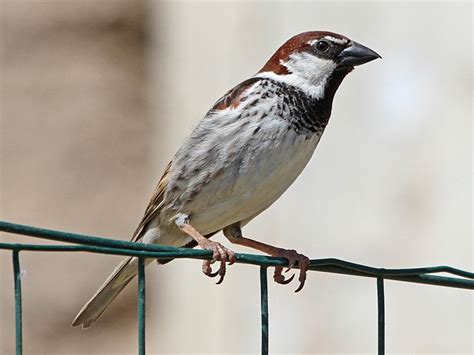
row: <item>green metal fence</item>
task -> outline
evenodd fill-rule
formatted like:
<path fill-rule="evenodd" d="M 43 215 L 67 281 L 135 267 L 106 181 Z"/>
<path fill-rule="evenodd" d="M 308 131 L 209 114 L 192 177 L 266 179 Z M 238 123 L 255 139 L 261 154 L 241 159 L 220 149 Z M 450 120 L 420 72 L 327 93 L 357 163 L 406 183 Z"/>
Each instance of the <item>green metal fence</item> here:
<path fill-rule="evenodd" d="M 95 253 L 134 256 L 139 258 L 138 269 L 138 354 L 145 355 L 145 279 L 144 258 L 173 259 L 183 258 L 204 259 L 210 259 L 212 255 L 210 251 L 178 248 L 130 242 L 77 234 L 22 225 L 0 221 L 0 231 L 68 243 L 74 245 L 43 245 L 16 243 L 0 243 L 0 249 L 11 250 L 13 259 L 15 304 L 16 354 L 21 355 L 23 342 L 22 334 L 21 273 L 19 253 L 25 251 L 91 252 Z M 384 354 L 385 341 L 384 280 L 392 280 L 474 290 L 474 273 L 447 266 L 440 266 L 405 269 L 388 269 L 371 267 L 333 258 L 311 260 L 310 270 L 315 271 L 376 278 L 378 321 L 378 354 Z M 269 346 L 267 268 L 274 266 L 288 266 L 286 259 L 248 254 L 236 254 L 236 263 L 251 264 L 260 267 L 261 338 L 261 354 L 268 354 Z M 451 276 L 433 275 L 439 273 L 451 274 Z"/>

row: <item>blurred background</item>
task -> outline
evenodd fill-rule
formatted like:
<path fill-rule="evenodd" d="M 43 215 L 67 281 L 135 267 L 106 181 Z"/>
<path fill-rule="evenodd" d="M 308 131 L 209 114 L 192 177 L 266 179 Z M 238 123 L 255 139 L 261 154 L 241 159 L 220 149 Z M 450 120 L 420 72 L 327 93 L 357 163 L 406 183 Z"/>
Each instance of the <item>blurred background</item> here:
<path fill-rule="evenodd" d="M 357 69 L 347 78 L 336 95 L 331 121 L 312 161 L 294 185 L 277 203 L 246 227 L 246 234 L 267 242 L 296 249 L 314 258 L 335 257 L 386 268 L 411 267 L 445 264 L 465 269 L 473 269 L 472 210 L 472 2 L 330 2 L 83 0 L 2 0 L 0 10 L 1 220 L 127 240 L 138 223 L 161 172 L 186 135 L 221 94 L 257 71 L 284 40 L 299 32 L 318 29 L 342 33 L 378 51 L 384 58 Z M 153 264 L 147 270 L 147 349 L 149 354 L 236 353 L 258 353 L 260 344 L 259 293 L 258 268 L 241 265 L 230 266 L 225 282 L 219 286 L 201 274 L 199 260 L 179 260 L 160 268 Z M 22 253 L 25 354 L 136 354 L 136 283 L 132 284 L 93 328 L 86 331 L 69 327 L 74 316 L 121 258 L 81 253 Z M 294 295 L 295 286 L 269 285 L 271 353 L 303 354 L 376 353 L 376 287 L 375 280 L 311 272 L 304 291 Z M 386 347 L 389 354 L 473 354 L 474 309 L 471 291 L 393 282 L 386 282 Z M 0 354 L 14 354 L 13 282 L 10 253 L 0 252 Z M 27 237 L 1 235 L 1 240 L 31 242 Z"/>

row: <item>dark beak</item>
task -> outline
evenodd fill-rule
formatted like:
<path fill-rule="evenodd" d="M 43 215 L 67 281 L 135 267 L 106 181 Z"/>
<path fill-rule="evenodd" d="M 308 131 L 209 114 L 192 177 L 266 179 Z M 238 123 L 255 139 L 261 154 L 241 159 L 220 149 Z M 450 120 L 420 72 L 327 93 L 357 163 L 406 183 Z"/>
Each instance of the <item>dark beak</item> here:
<path fill-rule="evenodd" d="M 374 51 L 369 48 L 362 45 L 356 42 L 352 41 L 349 46 L 340 52 L 337 59 L 339 65 L 348 66 L 355 66 L 360 65 L 382 57 Z"/>

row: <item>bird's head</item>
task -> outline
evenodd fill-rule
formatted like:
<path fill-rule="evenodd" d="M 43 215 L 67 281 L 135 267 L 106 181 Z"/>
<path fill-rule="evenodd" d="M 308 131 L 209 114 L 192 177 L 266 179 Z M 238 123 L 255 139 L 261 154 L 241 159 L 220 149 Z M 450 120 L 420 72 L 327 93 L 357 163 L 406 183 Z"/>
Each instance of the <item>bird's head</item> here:
<path fill-rule="evenodd" d="M 374 51 L 344 36 L 332 32 L 312 31 L 296 35 L 283 44 L 273 55 L 259 72 L 257 76 L 275 79 L 298 87 L 313 97 L 318 98 L 323 98 L 327 95 L 333 95 L 345 76 L 353 70 L 354 66 L 360 65 L 382 57 Z"/>

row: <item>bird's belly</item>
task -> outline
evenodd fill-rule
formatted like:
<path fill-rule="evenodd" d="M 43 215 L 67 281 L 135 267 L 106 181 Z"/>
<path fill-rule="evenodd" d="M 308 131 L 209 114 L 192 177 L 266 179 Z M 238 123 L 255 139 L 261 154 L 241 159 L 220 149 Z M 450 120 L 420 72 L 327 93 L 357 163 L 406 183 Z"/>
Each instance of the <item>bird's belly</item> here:
<path fill-rule="evenodd" d="M 212 233 L 234 223 L 246 220 L 255 216 L 267 208 L 282 195 L 285 190 L 290 186 L 302 171 L 310 159 L 319 140 L 320 136 L 316 135 L 310 136 L 299 135 L 291 130 L 286 130 L 284 135 L 265 142 L 251 153 L 251 159 L 243 163 L 241 159 L 234 159 L 233 163 L 202 189 L 194 199 L 190 207 L 193 225 L 203 234 Z"/>

